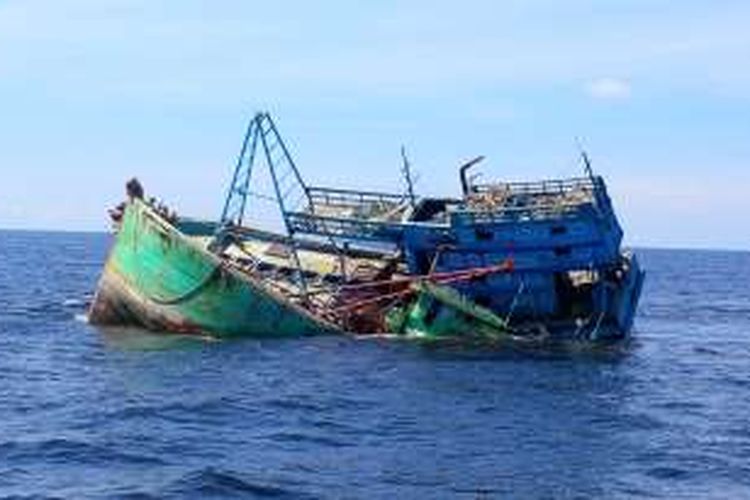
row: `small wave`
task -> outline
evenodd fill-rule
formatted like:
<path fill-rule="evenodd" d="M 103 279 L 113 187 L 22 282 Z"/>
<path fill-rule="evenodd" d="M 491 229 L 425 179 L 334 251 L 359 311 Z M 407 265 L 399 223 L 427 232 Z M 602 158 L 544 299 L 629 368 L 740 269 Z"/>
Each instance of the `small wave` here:
<path fill-rule="evenodd" d="M 136 491 L 138 492 L 117 493 L 117 494 L 111 496 L 120 500 L 159 500 L 164 497 L 144 492 Z"/>
<path fill-rule="evenodd" d="M 33 302 L 20 305 L 12 305 L 2 312 L 3 317 L 7 318 L 48 321 L 59 321 L 64 320 L 66 321 L 70 319 L 70 307 L 63 306 L 63 303 L 51 300 L 42 300 L 35 303 Z"/>
<path fill-rule="evenodd" d="M 0 500 L 63 500 L 65 497 L 46 496 L 30 495 L 10 495 L 8 496 L 0 496 Z"/>
<path fill-rule="evenodd" d="M 495 488 L 470 488 L 452 487 L 451 490 L 454 493 L 462 495 L 469 495 L 473 498 L 481 499 L 482 498 L 489 498 L 501 495 L 508 492 Z"/>
<path fill-rule="evenodd" d="M 703 346 L 698 346 L 693 348 L 693 352 L 700 354 L 704 354 L 714 356 L 723 356 L 726 354 L 719 350 Z"/>
<path fill-rule="evenodd" d="M 190 496 L 207 496 L 211 495 L 222 496 L 245 496 L 249 495 L 266 498 L 311 498 L 311 496 L 263 481 L 252 479 L 238 473 L 209 467 L 187 474 L 170 485 L 168 489 L 169 493 Z"/>
<path fill-rule="evenodd" d="M 238 407 L 235 402 L 217 398 L 186 402 L 178 401 L 148 406 L 142 405 L 135 405 L 125 406 L 112 411 L 103 411 L 95 414 L 76 428 L 82 430 L 99 427 L 113 421 L 123 422 L 136 421 L 161 421 L 176 424 L 190 424 L 198 421 L 205 422 L 213 421 L 218 423 L 223 421 L 239 411 L 247 412 L 246 409 Z"/>
<path fill-rule="evenodd" d="M 156 332 L 133 326 L 97 326 L 97 330 L 105 341 L 107 345 L 118 350 L 129 351 L 152 351 L 167 350 L 179 348 L 192 348 L 199 347 L 207 343 L 215 343 L 223 341 L 219 338 L 208 335 L 184 334 L 161 332 Z"/>
<path fill-rule="evenodd" d="M 70 308 L 75 308 L 84 307 L 88 305 L 88 301 L 84 299 L 65 299 L 62 303 L 63 307 Z"/>
<path fill-rule="evenodd" d="M 321 436 L 317 436 L 295 432 L 280 432 L 266 436 L 274 442 L 287 443 L 306 443 L 335 448 L 343 448 L 353 446 L 352 444 L 339 440 Z"/>
<path fill-rule="evenodd" d="M 21 442 L 17 441 L 0 443 L 0 458 L 8 461 L 41 460 L 64 463 L 68 462 L 93 463 L 111 462 L 161 465 L 165 463 L 157 457 L 142 455 L 130 454 L 115 450 L 109 447 L 95 446 L 84 442 L 58 438 L 44 440 L 33 442 Z"/>
<path fill-rule="evenodd" d="M 704 403 L 693 401 L 668 401 L 657 405 L 658 407 L 669 410 L 678 410 L 683 412 L 692 411 L 698 411 L 706 407 Z"/>
<path fill-rule="evenodd" d="M 264 405 L 281 410 L 299 410 L 309 412 L 318 412 L 326 410 L 321 404 L 313 402 L 308 402 L 295 398 L 290 398 L 288 399 L 273 399 L 264 402 Z"/>
<path fill-rule="evenodd" d="M 673 480 L 686 478 L 689 474 L 689 472 L 683 469 L 674 467 L 664 466 L 660 466 L 649 469 L 646 474 L 652 477 L 659 479 L 668 479 Z"/>

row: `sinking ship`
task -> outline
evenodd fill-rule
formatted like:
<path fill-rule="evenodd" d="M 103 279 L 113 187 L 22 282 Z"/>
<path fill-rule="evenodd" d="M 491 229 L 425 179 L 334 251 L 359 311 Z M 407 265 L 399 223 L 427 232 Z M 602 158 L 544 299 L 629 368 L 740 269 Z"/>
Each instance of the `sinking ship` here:
<path fill-rule="evenodd" d="M 269 113 L 257 113 L 248 125 L 220 218 L 214 222 L 181 217 L 145 197 L 142 186 L 134 180 L 128 184 L 127 200 L 112 214 L 116 235 L 89 312 L 90 322 L 103 325 L 136 325 L 153 330 L 221 336 L 289 337 L 320 334 L 389 334 L 420 338 L 541 339 L 570 337 L 589 340 L 625 339 L 632 327 L 645 274 L 633 253 L 622 249 L 623 234 L 602 176 L 595 175 L 584 153 L 584 175 L 573 179 L 476 184 L 468 173 L 483 159 L 479 157 L 459 167 L 460 197 L 423 197 L 416 194 L 405 154 L 402 171 L 407 187 L 402 194 L 307 185 Z M 252 197 L 253 174 L 265 167 L 272 182 L 274 199 L 284 227 L 279 232 L 244 224 L 248 199 Z"/>

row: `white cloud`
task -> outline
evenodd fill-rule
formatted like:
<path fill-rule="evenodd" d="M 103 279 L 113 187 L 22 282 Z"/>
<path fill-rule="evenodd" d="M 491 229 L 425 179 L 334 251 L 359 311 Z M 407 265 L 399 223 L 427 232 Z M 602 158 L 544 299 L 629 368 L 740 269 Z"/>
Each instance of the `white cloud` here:
<path fill-rule="evenodd" d="M 596 99 L 607 100 L 621 100 L 629 98 L 631 94 L 631 84 L 626 80 L 617 78 L 607 77 L 597 79 L 590 82 L 586 85 L 586 90 L 590 96 Z"/>

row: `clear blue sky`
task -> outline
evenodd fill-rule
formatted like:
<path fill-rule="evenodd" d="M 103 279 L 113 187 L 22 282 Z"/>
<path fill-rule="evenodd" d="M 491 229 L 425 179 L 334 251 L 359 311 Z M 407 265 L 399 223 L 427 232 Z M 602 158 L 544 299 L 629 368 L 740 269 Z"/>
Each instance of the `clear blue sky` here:
<path fill-rule="evenodd" d="M 597 168 L 608 180 L 631 245 L 750 248 L 750 195 L 750 1 L 669 0 L 463 1 L 294 2 L 109 0 L 0 0 L 0 228 L 106 229 L 105 209 L 120 199 L 125 178 L 137 174 L 150 190 L 186 213 L 216 218 L 246 121 L 257 108 L 271 110 L 309 181 L 374 188 L 398 188 L 399 146 L 406 143 L 415 168 L 421 175 L 418 190 L 428 193 L 456 193 L 456 165 L 477 154 L 485 154 L 484 178 L 525 179 L 579 174 L 574 138 L 581 137 Z"/>

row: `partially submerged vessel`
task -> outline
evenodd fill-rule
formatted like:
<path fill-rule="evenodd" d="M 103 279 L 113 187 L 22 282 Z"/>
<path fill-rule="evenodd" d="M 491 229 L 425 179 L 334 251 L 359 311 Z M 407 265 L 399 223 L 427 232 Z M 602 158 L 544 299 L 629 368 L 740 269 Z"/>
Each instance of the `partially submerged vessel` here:
<path fill-rule="evenodd" d="M 294 336 L 324 333 L 389 333 L 427 337 L 461 336 L 487 338 L 538 336 L 616 339 L 626 336 L 631 328 L 644 277 L 634 254 L 621 250 L 622 232 L 602 178 L 593 174 L 585 154 L 586 176 L 579 178 L 536 182 L 473 184 L 467 173 L 482 157 L 460 167 L 461 197 L 419 197 L 414 193 L 409 166 L 404 154 L 405 193 L 386 193 L 306 185 L 270 115 L 261 112 L 250 121 L 220 219 L 216 222 L 180 218 L 144 200 L 141 186 L 130 186 L 128 200 L 116 215 L 117 235 L 90 311 L 90 321 L 100 324 L 137 324 L 151 329 L 230 336 Z M 285 230 L 283 234 L 243 225 L 253 176 L 263 158 L 268 170 Z"/>

